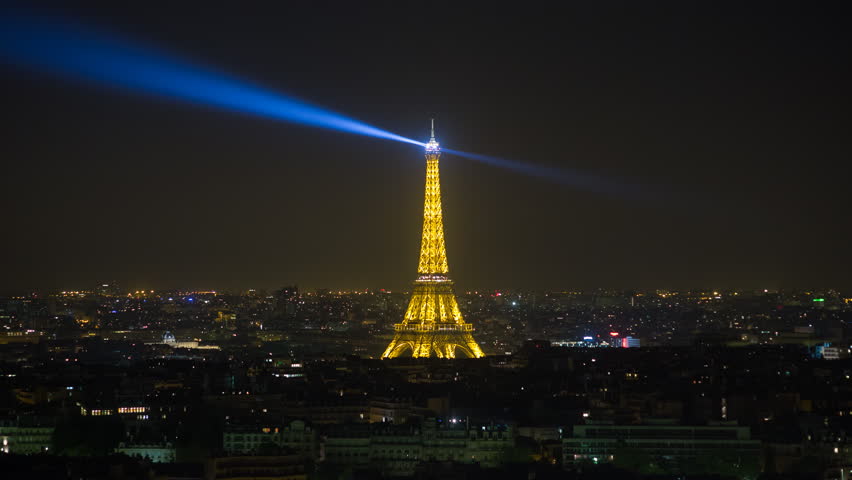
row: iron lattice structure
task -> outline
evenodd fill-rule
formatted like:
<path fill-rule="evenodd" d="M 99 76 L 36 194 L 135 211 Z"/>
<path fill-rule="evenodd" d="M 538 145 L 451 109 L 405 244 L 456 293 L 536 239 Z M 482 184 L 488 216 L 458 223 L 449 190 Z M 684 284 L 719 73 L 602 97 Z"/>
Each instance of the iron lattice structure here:
<path fill-rule="evenodd" d="M 412 295 L 402 322 L 394 325 L 395 335 L 381 358 L 395 358 L 410 351 L 414 359 L 435 356 L 441 358 L 455 358 L 458 349 L 470 357 L 483 357 L 484 353 L 474 339 L 472 325 L 464 321 L 456 300 L 453 283 L 450 279 L 445 244 L 442 211 L 439 168 L 440 148 L 435 138 L 433 124 L 431 140 L 426 144 L 426 180 L 423 231 L 417 279 L 414 283 Z"/>

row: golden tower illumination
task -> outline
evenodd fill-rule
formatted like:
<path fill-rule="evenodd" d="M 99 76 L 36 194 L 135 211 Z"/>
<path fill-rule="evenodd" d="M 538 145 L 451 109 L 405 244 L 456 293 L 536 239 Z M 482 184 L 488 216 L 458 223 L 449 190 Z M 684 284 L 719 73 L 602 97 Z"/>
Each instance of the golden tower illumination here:
<path fill-rule="evenodd" d="M 383 354 L 381 358 L 394 358 L 410 352 L 416 358 L 435 356 L 442 358 L 455 358 L 458 349 L 469 357 L 482 358 L 484 354 L 472 336 L 472 325 L 464 321 L 458 306 L 449 272 L 444 238 L 439 171 L 440 147 L 434 136 L 434 120 L 432 120 L 432 136 L 426 146 L 426 180 L 423 231 L 417 279 L 414 283 L 412 295 L 402 323 L 394 324 L 395 336 Z"/>

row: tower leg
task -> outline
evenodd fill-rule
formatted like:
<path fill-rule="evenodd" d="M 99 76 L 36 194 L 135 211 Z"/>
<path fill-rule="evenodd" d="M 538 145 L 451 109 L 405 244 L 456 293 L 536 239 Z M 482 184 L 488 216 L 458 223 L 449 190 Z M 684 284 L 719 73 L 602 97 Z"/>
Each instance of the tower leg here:
<path fill-rule="evenodd" d="M 412 338 L 410 334 L 401 333 L 397 333 L 380 358 L 395 358 L 399 356 L 408 348 L 412 349 L 412 354 L 417 352 L 417 338 Z"/>
<path fill-rule="evenodd" d="M 390 343 L 382 355 L 381 358 L 392 358 L 394 357 L 391 357 L 392 353 L 396 347 L 398 342 L 398 334 Z"/>
<path fill-rule="evenodd" d="M 484 352 L 483 352 L 478 344 L 474 339 L 472 334 L 469 332 L 465 332 L 460 339 L 459 345 L 464 346 L 470 356 L 474 358 L 480 358 L 485 356 Z"/>
<path fill-rule="evenodd" d="M 457 358 L 460 354 L 466 356 L 474 358 L 485 357 L 484 353 L 474 339 L 472 334 L 468 331 L 445 331 L 441 332 L 427 331 L 399 331 L 394 337 L 380 358 L 395 358 L 404 353 L 407 348 L 411 348 L 411 356 L 415 358 L 427 358 L 433 356 L 440 358 Z"/>

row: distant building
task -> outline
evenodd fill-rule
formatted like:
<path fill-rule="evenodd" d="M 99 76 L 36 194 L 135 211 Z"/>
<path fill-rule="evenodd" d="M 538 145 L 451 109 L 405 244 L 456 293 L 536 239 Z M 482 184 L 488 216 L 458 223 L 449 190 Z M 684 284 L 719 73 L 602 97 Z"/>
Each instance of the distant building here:
<path fill-rule="evenodd" d="M 217 316 L 214 321 L 220 326 L 224 328 L 232 330 L 237 328 L 236 327 L 237 316 L 235 312 L 219 310 L 221 311 L 217 311 Z"/>
<path fill-rule="evenodd" d="M 368 425 L 346 425 L 330 430 L 324 441 L 322 460 L 334 464 L 355 468 L 377 468 L 389 476 L 414 476 L 418 463 L 432 461 L 446 461 L 471 464 L 477 463 L 486 468 L 497 467 L 503 464 L 505 452 L 514 446 L 514 431 L 506 424 L 470 424 L 463 419 L 455 418 L 431 418 L 424 421 L 422 425 L 407 424 L 399 425 L 384 423 L 375 423 Z"/>
<path fill-rule="evenodd" d="M 844 352 L 838 347 L 824 347 L 822 350 L 822 358 L 826 360 L 839 360 Z"/>
<path fill-rule="evenodd" d="M 199 349 L 218 350 L 221 348 L 215 345 L 200 345 L 199 340 L 181 341 L 177 341 L 175 336 L 170 331 L 166 331 L 161 342 L 153 342 L 149 344 L 153 345 L 160 344 L 167 345 L 173 348 Z"/>
<path fill-rule="evenodd" d="M 518 436 L 523 437 L 528 437 L 538 442 L 561 441 L 560 431 L 561 433 L 561 428 L 554 426 L 520 426 L 517 430 Z"/>
<path fill-rule="evenodd" d="M 229 454 L 255 454 L 264 446 L 273 445 L 279 447 L 284 447 L 312 459 L 318 455 L 318 438 L 316 430 L 301 420 L 295 420 L 286 425 L 251 426 L 239 425 L 226 425 L 223 435 L 223 448 Z"/>
<path fill-rule="evenodd" d="M 121 453 L 133 457 L 145 459 L 149 460 L 154 463 L 171 463 L 175 461 L 176 455 L 176 451 L 174 447 L 171 443 L 155 444 L 146 444 L 120 443 L 116 450 L 117 453 Z"/>
<path fill-rule="evenodd" d="M 369 405 L 369 420 L 371 423 L 382 422 L 400 423 L 404 422 L 411 410 L 413 405 L 411 399 L 405 399 L 381 397 L 377 397 L 370 400 Z"/>
<path fill-rule="evenodd" d="M 621 339 L 621 346 L 624 348 L 639 348 L 641 345 L 640 339 L 628 336 Z"/>
<path fill-rule="evenodd" d="M 111 282 L 109 283 L 103 283 L 95 288 L 95 292 L 100 296 L 113 297 L 121 295 L 121 289 L 116 282 Z"/>
<path fill-rule="evenodd" d="M 676 465 L 688 464 L 699 458 L 720 458 L 731 453 L 744 462 L 750 462 L 756 465 L 760 463 L 761 441 L 751 439 L 750 428 L 734 425 L 685 426 L 672 424 L 641 425 L 587 424 L 573 426 L 570 435 L 563 439 L 563 464 L 566 469 L 572 469 L 586 463 L 611 463 L 616 461 L 619 455 L 639 457 L 643 457 L 650 461 L 666 462 Z"/>
<path fill-rule="evenodd" d="M 23 417 L 12 419 L 0 420 L 0 452 L 25 455 L 49 452 L 52 445 L 52 437 L 54 430 L 54 426 L 35 418 Z"/>
<path fill-rule="evenodd" d="M 303 480 L 307 479 L 304 459 L 298 455 L 252 456 L 236 456 L 212 458 L 206 462 L 204 480 L 245 479 L 261 480 L 266 479 L 273 480 Z"/>
<path fill-rule="evenodd" d="M 305 419 L 314 425 L 356 422 L 369 422 L 369 406 L 366 398 L 362 395 L 346 395 L 341 397 L 337 396 L 308 401 L 301 400 L 297 401 L 284 401 L 283 406 L 288 416 Z"/>
<path fill-rule="evenodd" d="M 299 291 L 297 286 L 288 286 L 274 292 L 274 301 L 273 308 L 276 315 L 291 317 L 296 315 L 298 307 L 299 297 Z"/>

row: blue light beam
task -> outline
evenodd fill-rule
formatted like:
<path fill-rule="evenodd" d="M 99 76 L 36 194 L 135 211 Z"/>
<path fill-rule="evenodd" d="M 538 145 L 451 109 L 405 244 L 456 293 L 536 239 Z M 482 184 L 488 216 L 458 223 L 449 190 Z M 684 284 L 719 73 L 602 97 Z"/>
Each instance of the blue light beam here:
<path fill-rule="evenodd" d="M 489 165 L 522 173 L 526 175 L 543 179 L 556 183 L 587 191 L 615 196 L 626 196 L 646 193 L 644 189 L 636 185 L 627 184 L 613 179 L 569 169 L 537 165 L 510 159 L 446 148 L 442 148 L 443 152 L 484 163 Z"/>
<path fill-rule="evenodd" d="M 213 70 L 198 66 L 152 49 L 132 44 L 126 40 L 65 21 L 21 11 L 0 11 L 0 61 L 14 65 L 112 88 L 126 89 L 137 92 L 271 118 L 309 126 L 424 146 L 424 143 L 366 124 L 357 120 L 266 89 Z"/>
<path fill-rule="evenodd" d="M 0 62 L 97 85 L 270 118 L 297 124 L 423 146 L 427 144 L 379 128 L 234 77 L 151 48 L 135 44 L 119 36 L 110 34 L 70 21 L 28 11 L 5 8 L 0 10 Z M 589 174 L 564 169 L 540 166 L 502 158 L 444 148 L 444 152 L 588 191 L 613 194 L 637 193 L 633 188 Z"/>

